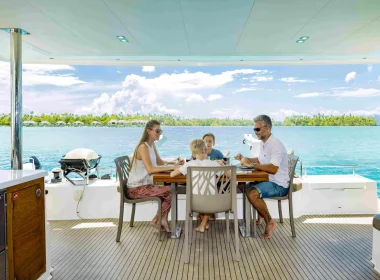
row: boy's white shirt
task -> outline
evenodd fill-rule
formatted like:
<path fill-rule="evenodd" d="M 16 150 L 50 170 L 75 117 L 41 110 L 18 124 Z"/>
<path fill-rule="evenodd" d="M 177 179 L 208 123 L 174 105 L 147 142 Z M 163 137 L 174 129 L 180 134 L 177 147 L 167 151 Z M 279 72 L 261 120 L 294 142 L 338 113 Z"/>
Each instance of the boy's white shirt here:
<path fill-rule="evenodd" d="M 184 175 L 188 174 L 187 173 L 187 167 L 189 166 L 210 167 L 216 167 L 221 166 L 218 162 L 209 160 L 208 159 L 202 160 L 195 159 L 185 163 L 184 165 L 179 168 L 179 171 Z M 198 179 L 198 182 L 194 182 L 193 193 L 194 194 L 204 194 L 206 190 L 206 185 L 208 184 L 204 184 L 204 179 L 203 181 L 201 177 L 199 181 Z M 211 195 L 215 195 L 216 185 L 216 177 L 212 183 L 211 181 L 211 187 L 209 191 Z M 198 173 L 198 172 L 194 171 L 193 173 L 193 177 L 197 177 Z M 201 188 L 198 188 L 198 185 L 201 185 Z M 216 173 L 215 175 L 216 175 L 220 176 L 221 175 Z M 200 193 L 198 193 L 198 189 L 200 189 Z"/>

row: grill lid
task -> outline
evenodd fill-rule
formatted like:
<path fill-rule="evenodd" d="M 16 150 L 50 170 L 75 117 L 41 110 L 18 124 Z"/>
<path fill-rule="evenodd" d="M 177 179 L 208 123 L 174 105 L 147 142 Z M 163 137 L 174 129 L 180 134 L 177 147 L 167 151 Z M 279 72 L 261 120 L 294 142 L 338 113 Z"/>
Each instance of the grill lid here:
<path fill-rule="evenodd" d="M 90 160 L 98 159 L 100 156 L 94 151 L 90 149 L 82 148 L 78 148 L 80 149 L 76 149 L 72 150 L 69 152 L 64 156 L 64 159 L 84 159 L 89 161 Z"/>

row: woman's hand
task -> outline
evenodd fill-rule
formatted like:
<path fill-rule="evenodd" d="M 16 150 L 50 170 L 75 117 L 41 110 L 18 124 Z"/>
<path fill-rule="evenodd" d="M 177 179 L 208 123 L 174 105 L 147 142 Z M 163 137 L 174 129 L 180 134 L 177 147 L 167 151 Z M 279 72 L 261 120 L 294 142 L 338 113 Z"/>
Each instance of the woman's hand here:
<path fill-rule="evenodd" d="M 182 165 L 186 162 L 185 161 L 184 159 L 179 159 L 181 160 L 176 161 L 175 165 L 177 166 L 178 165 Z"/>

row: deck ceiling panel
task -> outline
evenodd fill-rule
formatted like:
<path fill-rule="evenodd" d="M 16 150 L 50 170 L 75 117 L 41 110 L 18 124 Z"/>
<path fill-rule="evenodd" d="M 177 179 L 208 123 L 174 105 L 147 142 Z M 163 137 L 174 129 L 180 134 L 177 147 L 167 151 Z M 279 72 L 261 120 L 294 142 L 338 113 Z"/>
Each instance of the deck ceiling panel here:
<path fill-rule="evenodd" d="M 277 2 L 262 0 L 255 3 L 245 27 L 242 33 L 239 44 L 237 49 L 237 53 L 242 54 L 250 54 L 269 55 L 267 54 L 277 55 L 291 53 L 299 53 L 304 50 L 293 40 L 295 34 L 320 10 L 329 0 L 311 1 L 287 1 L 285 0 Z M 291 44 L 293 48 L 285 49 L 282 46 L 285 44 Z"/>
<path fill-rule="evenodd" d="M 23 51 L 23 55 L 27 57 L 35 57 L 38 59 L 47 59 L 48 56 L 49 58 L 49 53 L 48 53 L 33 46 L 25 42 L 24 41 L 22 45 Z M 10 54 L 10 35 L 4 32 L 0 32 L 0 57 L 9 58 Z"/>
<path fill-rule="evenodd" d="M 203 65 L 302 64 L 361 63 L 364 55 L 369 63 L 380 63 L 380 1 L 376 0 L 174 0 L 31 0 L 0 0 L 0 28 L 23 28 L 32 34 L 23 38 L 24 46 L 23 59 L 24 63 L 92 64 L 109 65 Z M 0 30 L 0 60 L 9 60 L 9 34 Z M 296 40 L 302 36 L 311 36 L 305 44 L 296 44 Z M 130 42 L 122 43 L 117 40 L 116 35 L 125 35 Z"/>
<path fill-rule="evenodd" d="M 231 54 L 235 53 L 239 38 L 255 0 L 231 1 L 211 1 L 213 0 L 198 1 L 186 0 L 181 2 L 187 37 L 191 54 Z"/>
<path fill-rule="evenodd" d="M 82 40 L 82 42 L 79 54 L 94 55 L 133 54 L 141 53 L 140 48 L 129 32 L 102 0 L 65 0 L 63 5 L 56 5 L 63 2 L 55 0 L 26 0 L 54 22 L 59 24 L 65 29 L 69 31 Z M 60 48 L 55 49 L 53 53 L 64 55 L 68 53 L 65 49 L 66 42 L 64 42 Z M 130 43 L 121 43 L 117 37 L 119 35 L 127 37 Z"/>
<path fill-rule="evenodd" d="M 23 36 L 23 41 L 40 49 L 49 53 L 56 53 L 58 49 L 64 51 L 65 53 L 80 54 L 85 53 L 86 48 L 82 47 L 86 45 L 83 37 L 79 37 L 69 30 L 65 28 L 59 23 L 48 17 L 27 1 L 19 0 L 8 1 L 2 0 L 0 2 L 0 28 L 8 28 L 15 27 L 24 29 L 32 34 L 31 36 Z"/>
<path fill-rule="evenodd" d="M 377 19 L 366 25 L 352 34 L 343 39 L 341 42 L 331 48 L 326 50 L 325 53 L 336 54 L 351 54 L 356 53 L 371 54 L 380 53 L 380 18 Z"/>
<path fill-rule="evenodd" d="M 135 1 L 113 0 L 106 0 L 106 3 L 112 11 L 126 27 L 142 48 L 147 55 L 175 55 L 177 54 L 188 55 L 189 51 L 180 3 L 179 1 Z"/>
<path fill-rule="evenodd" d="M 290 53 L 294 48 L 294 42 L 302 36 L 310 36 L 310 39 L 305 43 L 296 45 L 302 45 L 300 49 L 304 49 L 304 53 L 312 54 L 319 53 L 330 53 L 330 50 L 335 49 L 334 53 L 353 54 L 359 53 L 366 54 L 372 51 L 375 46 L 371 40 L 363 41 L 356 41 L 354 48 L 342 48 L 344 49 L 335 48 L 346 38 L 358 32 L 373 21 L 380 17 L 380 1 L 374 0 L 332 0 L 302 28 L 295 35 L 290 43 L 282 45 L 285 52 Z"/>

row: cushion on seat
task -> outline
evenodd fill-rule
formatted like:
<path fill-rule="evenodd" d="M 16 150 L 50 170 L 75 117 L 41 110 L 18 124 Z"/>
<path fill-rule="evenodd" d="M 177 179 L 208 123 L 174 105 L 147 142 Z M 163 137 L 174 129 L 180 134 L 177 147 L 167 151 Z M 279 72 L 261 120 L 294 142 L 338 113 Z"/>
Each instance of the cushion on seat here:
<path fill-rule="evenodd" d="M 378 230 L 380 231 L 380 214 L 376 214 L 373 219 L 373 227 Z"/>

